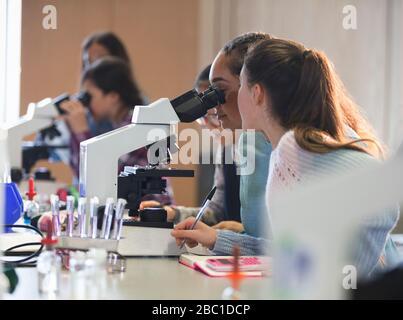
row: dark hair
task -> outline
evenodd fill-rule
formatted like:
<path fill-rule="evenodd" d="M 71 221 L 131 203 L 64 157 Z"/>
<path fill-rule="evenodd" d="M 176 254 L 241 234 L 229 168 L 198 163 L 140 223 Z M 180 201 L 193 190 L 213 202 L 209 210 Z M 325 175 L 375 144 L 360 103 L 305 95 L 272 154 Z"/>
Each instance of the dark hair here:
<path fill-rule="evenodd" d="M 227 56 L 230 57 L 230 62 L 229 69 L 233 75 L 239 76 L 244 62 L 244 59 L 247 53 L 249 48 L 253 45 L 255 45 L 261 41 L 273 38 L 272 36 L 266 33 L 260 32 L 250 32 L 241 35 L 231 40 L 225 44 L 221 51 Z"/>
<path fill-rule="evenodd" d="M 126 62 L 121 59 L 113 57 L 105 57 L 96 61 L 92 64 L 82 73 L 81 84 L 87 80 L 91 81 L 104 93 L 114 92 L 118 93 L 121 99 L 126 106 L 130 108 L 134 107 L 136 105 L 142 105 L 144 102 L 139 88 L 133 77 L 130 69 Z"/>
<path fill-rule="evenodd" d="M 370 126 L 361 114 L 358 107 L 349 96 L 330 62 L 324 53 L 314 50 L 308 50 L 301 44 L 291 41 L 276 39 L 261 41 L 247 53 L 244 64 L 245 72 L 249 85 L 261 84 L 269 94 L 271 101 L 270 115 L 279 121 L 284 128 L 294 130 L 296 140 L 300 147 L 306 150 L 319 153 L 323 153 L 344 148 L 362 151 L 375 156 L 382 156 L 382 150 Z M 346 137 L 346 125 L 356 132 L 360 138 L 351 140 Z M 356 143 L 365 141 L 370 143 Z"/>
<path fill-rule="evenodd" d="M 194 86 L 196 87 L 202 82 L 207 82 L 209 81 L 209 77 L 211 66 L 211 64 L 210 64 L 204 68 L 198 75 L 196 79 L 195 84 Z"/>
<path fill-rule="evenodd" d="M 98 44 L 106 48 L 111 56 L 117 57 L 123 60 L 130 66 L 130 59 L 123 43 L 114 33 L 110 32 L 99 32 L 91 35 L 85 39 L 82 45 L 83 58 L 82 60 L 83 70 L 85 66 L 84 55 L 88 50 L 94 43 Z"/>

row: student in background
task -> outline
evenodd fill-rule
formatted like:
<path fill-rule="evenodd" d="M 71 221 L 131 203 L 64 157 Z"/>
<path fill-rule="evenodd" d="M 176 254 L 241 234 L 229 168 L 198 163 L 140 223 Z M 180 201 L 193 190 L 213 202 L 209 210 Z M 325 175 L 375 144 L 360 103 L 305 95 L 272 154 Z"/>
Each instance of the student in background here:
<path fill-rule="evenodd" d="M 92 63 L 101 58 L 108 56 L 116 57 L 126 62 L 131 69 L 131 62 L 129 56 L 125 47 L 123 43 L 118 36 L 111 32 L 98 32 L 93 34 L 92 34 L 85 39 L 82 45 L 82 71 L 89 67 Z"/>
<path fill-rule="evenodd" d="M 100 32 L 94 33 L 89 36 L 83 41 L 82 48 L 81 62 L 82 66 L 82 73 L 84 73 L 86 68 L 88 68 L 97 60 L 106 57 L 115 57 L 120 59 L 125 62 L 131 71 L 133 73 L 133 69 L 131 65 L 131 61 L 124 45 L 120 38 L 112 32 L 107 31 L 105 32 Z M 93 114 L 87 112 L 87 117 L 89 128 L 93 135 L 99 135 L 111 131 L 113 127 L 112 123 L 107 120 L 109 119 L 101 118 L 94 118 Z M 144 102 L 148 102 L 144 99 Z"/>
<path fill-rule="evenodd" d="M 346 92 L 330 62 L 324 54 L 315 50 L 310 50 L 295 42 L 278 39 L 270 39 L 257 44 L 247 55 L 240 76 L 241 85 L 239 90 L 238 99 L 243 128 L 262 130 L 273 147 L 270 162 L 270 170 L 267 186 L 267 200 L 269 214 L 271 201 L 279 192 L 288 192 L 301 183 L 322 179 L 327 176 L 350 171 L 380 160 L 382 156 L 382 149 L 372 130 Z M 365 278 L 385 268 L 392 268 L 399 260 L 397 251 L 390 237 L 390 233 L 398 221 L 399 212 L 397 207 L 379 212 L 380 216 L 362 221 L 362 227 L 354 245 L 353 259 L 360 278 Z M 200 243 L 218 254 L 230 254 L 234 244 L 240 245 L 242 254 L 266 254 L 270 243 L 263 239 L 222 231 L 217 231 L 199 222 L 194 230 L 186 230 L 193 224 L 194 218 L 189 218 L 176 226 L 172 234 L 179 244 L 183 239 L 187 239 L 189 245 Z M 353 130 L 357 138 L 349 138 L 348 130 Z"/>
<path fill-rule="evenodd" d="M 110 57 L 107 57 L 97 60 L 89 67 L 85 70 L 82 76 L 81 83 L 82 88 L 91 95 L 90 109 L 95 119 L 105 119 L 112 124 L 112 130 L 131 123 L 133 107 L 137 105 L 143 105 L 144 101 L 138 86 L 132 76 L 131 71 L 126 62 L 118 58 Z M 87 117 L 87 110 L 79 101 L 73 100 L 62 102 L 61 107 L 66 113 L 63 119 L 67 122 L 72 134 L 70 143 L 71 153 L 71 166 L 78 177 L 79 169 L 79 152 L 80 142 L 86 140 L 95 136 L 90 129 Z M 148 164 L 147 157 L 147 152 L 144 147 L 123 156 L 119 159 L 119 163 L 116 168 L 110 168 L 110 170 L 116 170 L 117 175 L 125 166 L 131 166 L 136 165 L 143 166 Z M 170 190 L 168 195 L 158 195 L 144 198 L 157 200 L 164 204 L 171 204 Z"/>
<path fill-rule="evenodd" d="M 90 67 L 91 63 L 93 63 L 97 60 L 107 56 L 119 58 L 127 64 L 130 70 L 132 70 L 130 58 L 124 45 L 118 36 L 111 32 L 98 32 L 90 35 L 83 41 L 81 53 L 81 75 L 84 73 L 85 69 Z M 54 123 L 60 135 L 52 138 L 37 136 L 36 142 L 45 144 L 46 145 L 69 145 L 71 137 L 69 128 L 64 121 L 59 120 Z M 113 130 L 113 124 L 106 118 L 95 117 L 91 112 L 86 111 L 87 124 L 92 136 L 96 136 Z M 62 161 L 68 164 L 72 162 L 71 157 L 70 150 L 62 149 L 56 149 L 51 151 L 50 157 L 52 161 Z"/>

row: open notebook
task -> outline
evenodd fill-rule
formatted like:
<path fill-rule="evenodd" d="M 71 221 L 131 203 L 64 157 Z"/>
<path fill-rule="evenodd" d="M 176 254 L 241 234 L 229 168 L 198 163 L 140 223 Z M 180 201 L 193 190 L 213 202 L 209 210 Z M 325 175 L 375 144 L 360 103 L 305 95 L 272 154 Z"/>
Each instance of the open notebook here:
<path fill-rule="evenodd" d="M 219 272 L 214 270 L 207 266 L 207 260 L 211 258 L 217 259 L 222 258 L 228 258 L 228 256 L 215 256 L 197 255 L 189 253 L 185 253 L 187 254 L 182 254 L 179 258 L 179 263 L 193 269 L 203 273 L 211 277 L 224 277 L 228 276 L 230 272 Z M 269 257 L 264 257 L 265 260 L 267 260 L 268 264 L 267 272 L 257 271 L 252 271 L 242 272 L 240 273 L 246 277 L 254 277 L 271 276 L 271 261 Z"/>

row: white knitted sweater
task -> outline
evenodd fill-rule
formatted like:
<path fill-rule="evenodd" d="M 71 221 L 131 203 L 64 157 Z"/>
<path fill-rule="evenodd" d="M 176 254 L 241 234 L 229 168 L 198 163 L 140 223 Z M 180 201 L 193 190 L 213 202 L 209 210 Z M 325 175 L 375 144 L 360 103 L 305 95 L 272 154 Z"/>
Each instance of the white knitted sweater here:
<path fill-rule="evenodd" d="M 269 174 L 266 191 L 268 211 L 270 216 L 270 206 L 271 200 L 278 192 L 290 190 L 297 184 L 320 179 L 326 176 L 333 175 L 355 169 L 377 160 L 365 153 L 352 150 L 343 149 L 323 154 L 318 154 L 304 150 L 296 142 L 293 131 L 289 131 L 281 138 L 277 147 L 272 151 L 270 159 Z M 396 207 L 379 213 L 379 216 L 363 221 L 363 227 L 356 245 L 354 257 L 355 263 L 361 274 L 368 274 L 375 269 L 379 262 L 379 258 L 383 255 L 390 261 L 397 261 L 396 257 L 388 257 L 388 252 L 385 252 L 385 246 L 391 247 L 390 232 L 397 223 L 399 216 L 399 211 Z M 270 251 L 270 240 L 241 235 L 226 231 L 220 231 L 214 250 L 217 254 L 230 254 L 234 243 L 240 244 L 242 254 L 261 254 L 265 250 Z M 395 254 L 393 249 L 390 254 Z"/>

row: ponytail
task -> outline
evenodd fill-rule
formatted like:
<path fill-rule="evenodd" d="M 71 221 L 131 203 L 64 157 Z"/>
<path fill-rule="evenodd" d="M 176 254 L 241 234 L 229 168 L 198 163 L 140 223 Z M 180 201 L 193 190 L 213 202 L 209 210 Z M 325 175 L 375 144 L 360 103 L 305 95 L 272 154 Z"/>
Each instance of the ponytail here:
<path fill-rule="evenodd" d="M 259 83 L 269 92 L 272 104 L 269 110 L 284 128 L 293 130 L 296 140 L 300 147 L 308 151 L 319 153 L 324 153 L 340 149 L 350 149 L 365 152 L 378 158 L 383 156 L 383 151 L 372 132 L 371 128 L 360 113 L 358 108 L 346 92 L 331 63 L 323 53 L 315 50 L 308 50 L 299 43 L 278 39 L 272 39 L 261 42 L 249 52 L 245 60 L 245 67 L 249 84 Z M 359 139 L 348 138 L 345 131 L 348 126 L 358 134 Z"/>

